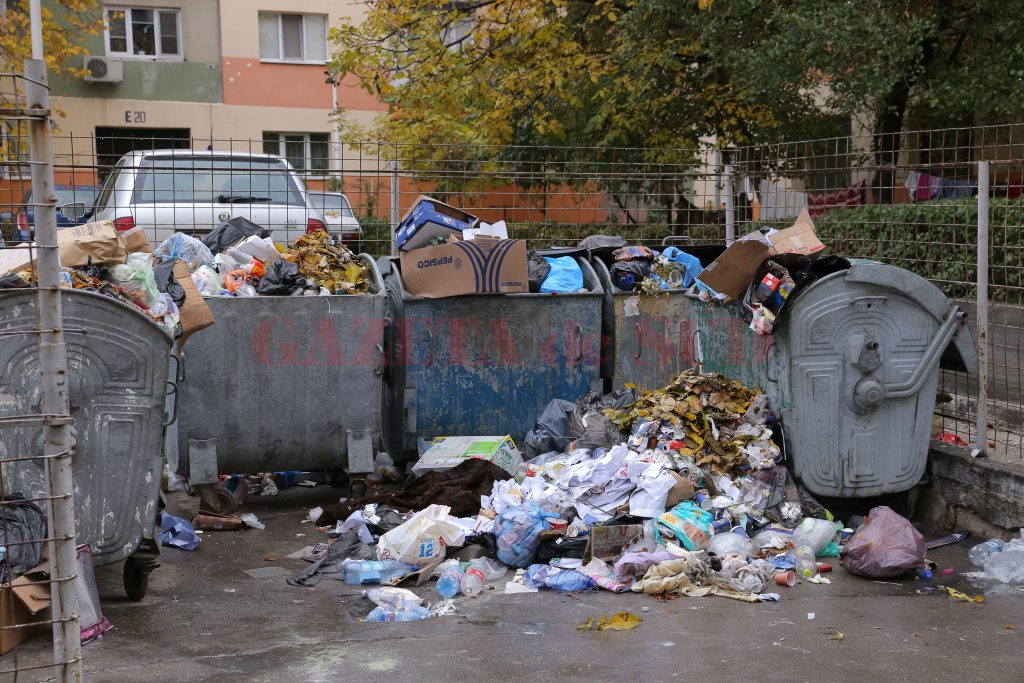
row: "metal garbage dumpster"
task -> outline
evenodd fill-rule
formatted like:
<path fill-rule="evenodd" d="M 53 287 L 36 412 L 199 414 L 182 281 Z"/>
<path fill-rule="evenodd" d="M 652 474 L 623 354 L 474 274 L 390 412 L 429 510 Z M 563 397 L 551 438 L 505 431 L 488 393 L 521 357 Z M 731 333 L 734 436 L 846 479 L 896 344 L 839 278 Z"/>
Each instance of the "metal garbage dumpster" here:
<path fill-rule="evenodd" d="M 825 496 L 866 497 L 908 490 L 919 481 L 925 470 L 941 360 L 972 373 L 977 370 L 977 351 L 961 310 L 928 281 L 909 271 L 873 262 L 853 261 L 849 268 L 824 276 L 798 291 L 778 321 L 773 336 L 759 335 L 750 330 L 739 305 L 705 304 L 687 291 L 648 296 L 617 292 L 613 297 L 614 364 L 608 376 L 615 389 L 630 381 L 642 387 L 662 386 L 678 371 L 695 364 L 705 371 L 717 371 L 764 391 L 781 420 L 787 454 L 795 474 L 812 493 Z"/>
<path fill-rule="evenodd" d="M 602 371 L 606 391 L 615 390 L 630 382 L 642 390 L 665 386 L 682 371 L 696 365 L 695 345 L 697 337 L 695 312 L 691 308 L 695 302 L 695 296 L 679 289 L 651 295 L 621 290 L 613 284 L 607 261 L 593 254 L 591 263 L 604 291 L 603 332 L 609 343 L 603 354 Z M 724 246 L 686 247 L 686 252 L 697 256 L 705 266 L 725 250 Z"/>
<path fill-rule="evenodd" d="M 350 476 L 373 473 L 375 454 L 380 447 L 382 391 L 383 336 L 387 323 L 384 316 L 384 285 L 373 259 L 363 253 L 359 257 L 370 269 L 370 292 L 366 294 L 319 296 L 206 297 L 217 324 L 189 336 L 182 350 L 174 471 L 193 485 L 216 483 L 219 473 L 252 473 L 296 469 L 346 470 Z"/>
<path fill-rule="evenodd" d="M 413 297 L 404 290 L 398 258 L 382 258 L 377 262 L 383 273 L 396 323 L 389 331 L 388 404 L 385 411 L 387 449 L 396 457 L 416 459 L 418 438 L 463 435 L 511 435 L 518 443 L 533 426 L 538 415 L 553 397 L 574 400 L 590 390 L 601 392 L 600 364 L 603 290 L 583 251 L 541 252 L 545 255 L 573 255 L 583 272 L 585 292 L 552 294 L 543 293 L 487 294 L 432 299 Z"/>
<path fill-rule="evenodd" d="M 148 576 L 160 551 L 154 537 L 163 459 L 163 438 L 168 369 L 172 340 L 160 327 L 137 310 L 108 297 L 87 291 L 62 290 L 64 336 L 67 350 L 69 409 L 74 423 L 72 460 L 77 544 L 89 544 L 94 565 L 101 566 L 125 560 L 124 585 L 130 598 L 138 600 L 145 596 Z M 36 294 L 30 290 L 10 290 L 0 295 L 0 416 L 38 413 L 40 400 L 38 336 L 29 331 L 37 327 Z M 14 459 L 42 451 L 40 427 L 5 429 L 0 451 L 4 496 L 19 492 L 31 498 L 46 494 L 46 476 L 40 462 Z"/>

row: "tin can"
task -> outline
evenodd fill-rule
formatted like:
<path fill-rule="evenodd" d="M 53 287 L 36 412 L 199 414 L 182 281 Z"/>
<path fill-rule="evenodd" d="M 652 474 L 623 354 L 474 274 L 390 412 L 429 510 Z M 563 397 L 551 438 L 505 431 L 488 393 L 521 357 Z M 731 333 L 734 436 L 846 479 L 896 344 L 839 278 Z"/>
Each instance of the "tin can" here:
<path fill-rule="evenodd" d="M 731 532 L 740 536 L 744 538 L 748 538 L 748 535 L 744 526 L 736 525 L 731 528 Z"/>
<path fill-rule="evenodd" d="M 732 521 L 726 518 L 722 518 L 713 522 L 712 527 L 715 531 L 715 533 L 726 533 L 730 531 L 732 526 Z"/>
<path fill-rule="evenodd" d="M 694 500 L 697 506 L 706 511 L 711 509 L 712 507 L 711 497 L 706 489 L 701 489 L 696 492 Z"/>
<path fill-rule="evenodd" d="M 854 533 L 854 530 L 850 528 L 845 528 L 840 531 L 840 544 L 846 544 L 851 537 Z"/>

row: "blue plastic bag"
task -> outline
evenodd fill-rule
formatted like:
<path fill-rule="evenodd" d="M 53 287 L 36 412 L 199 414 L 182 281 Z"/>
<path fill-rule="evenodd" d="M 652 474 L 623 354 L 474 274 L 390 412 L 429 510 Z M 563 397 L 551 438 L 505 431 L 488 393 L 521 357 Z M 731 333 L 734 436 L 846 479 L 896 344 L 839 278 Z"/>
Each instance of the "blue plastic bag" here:
<path fill-rule="evenodd" d="M 697 276 L 701 274 L 703 268 L 698 258 L 692 255 L 686 253 L 674 246 L 668 246 L 662 253 L 663 256 L 674 264 L 681 267 L 684 276 L 682 287 L 687 288 L 691 286 Z"/>
<path fill-rule="evenodd" d="M 551 269 L 548 275 L 540 286 L 540 293 L 571 293 L 579 291 L 584 286 L 582 270 L 574 257 L 567 256 L 565 257 L 544 257 L 545 261 L 550 265 Z"/>
<path fill-rule="evenodd" d="M 512 567 L 521 568 L 526 567 L 532 562 L 540 541 L 539 534 L 550 527 L 549 519 L 556 518 L 556 513 L 547 513 L 532 501 L 505 510 L 499 515 L 495 529 L 497 545 L 497 556 L 501 562 Z"/>
<path fill-rule="evenodd" d="M 590 589 L 595 586 L 594 580 L 579 571 L 568 569 L 562 569 L 540 564 L 535 564 L 528 567 L 525 573 L 525 581 L 528 587 L 533 588 L 543 587 L 566 593 L 577 592 Z"/>
<path fill-rule="evenodd" d="M 162 545 L 179 548 L 185 550 L 196 550 L 201 540 L 200 536 L 195 533 L 193 525 L 189 521 L 169 514 L 162 510 L 160 539 Z"/>
<path fill-rule="evenodd" d="M 184 233 L 176 232 L 162 242 L 154 253 L 161 262 L 174 261 L 183 261 L 188 266 L 190 273 L 194 272 L 201 266 L 213 266 L 214 262 L 213 254 L 203 242 Z"/>
<path fill-rule="evenodd" d="M 698 507 L 691 501 L 683 501 L 669 511 L 656 518 L 655 531 L 655 536 L 659 545 L 663 543 L 661 536 L 661 529 L 668 530 L 687 550 L 694 551 L 705 548 L 714 532 L 712 531 L 713 517 L 710 513 Z"/>

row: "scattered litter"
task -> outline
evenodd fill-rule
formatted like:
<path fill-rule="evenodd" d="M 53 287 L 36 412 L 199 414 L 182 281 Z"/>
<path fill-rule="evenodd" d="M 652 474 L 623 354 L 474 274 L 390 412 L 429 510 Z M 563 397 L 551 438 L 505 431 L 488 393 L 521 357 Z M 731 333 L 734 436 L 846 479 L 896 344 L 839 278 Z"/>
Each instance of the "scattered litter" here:
<path fill-rule="evenodd" d="M 314 507 L 308 511 L 307 516 L 307 521 L 315 523 L 323 513 L 323 508 L 319 507 Z"/>
<path fill-rule="evenodd" d="M 1007 623 L 1009 624 L 1004 624 L 1004 627 L 1002 627 L 1006 630 L 1014 630 L 1014 626 L 1015 625 Z"/>
<path fill-rule="evenodd" d="M 821 576 L 820 574 L 817 574 L 812 577 L 808 577 L 806 580 L 811 583 L 818 584 L 831 584 L 831 580 L 829 578 Z"/>
<path fill-rule="evenodd" d="M 276 556 L 266 556 L 262 559 L 265 561 L 271 562 L 276 561 L 278 561 L 280 558 Z"/>
<path fill-rule="evenodd" d="M 449 616 L 457 614 L 457 606 L 455 601 L 450 599 L 445 599 L 430 604 L 429 606 L 430 612 L 433 617 L 438 617 Z"/>
<path fill-rule="evenodd" d="M 259 521 L 255 514 L 248 512 L 240 515 L 239 517 L 244 524 L 250 528 L 261 530 L 265 529 L 265 524 Z"/>
<path fill-rule="evenodd" d="M 814 612 L 808 612 L 807 615 L 807 619 L 810 620 L 814 620 L 816 616 Z"/>
<path fill-rule="evenodd" d="M 842 641 L 846 635 L 841 631 L 836 630 L 831 633 L 830 638 L 832 640 L 838 641 Z"/>
<path fill-rule="evenodd" d="M 645 613 L 650 611 L 650 607 L 646 606 L 643 606 L 641 609 L 642 612 L 646 612 Z"/>
<path fill-rule="evenodd" d="M 201 540 L 193 526 L 189 521 L 169 514 L 165 511 L 161 512 L 161 530 L 160 539 L 162 545 L 179 548 L 185 550 L 196 550 Z"/>
<path fill-rule="evenodd" d="M 298 486 L 310 488 L 316 487 L 317 483 L 313 481 L 309 480 L 304 480 L 297 483 Z"/>

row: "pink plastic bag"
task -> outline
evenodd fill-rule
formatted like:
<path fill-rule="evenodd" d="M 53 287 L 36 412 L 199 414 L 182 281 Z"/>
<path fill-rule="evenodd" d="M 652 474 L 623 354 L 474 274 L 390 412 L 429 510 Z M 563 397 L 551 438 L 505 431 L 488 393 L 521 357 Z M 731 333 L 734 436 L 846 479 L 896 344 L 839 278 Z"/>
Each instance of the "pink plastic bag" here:
<path fill-rule="evenodd" d="M 871 510 L 866 520 L 840 552 L 840 565 L 851 573 L 872 578 L 884 578 L 895 577 L 923 564 L 925 551 L 923 535 L 915 529 L 910 522 L 888 507 L 880 506 Z"/>

